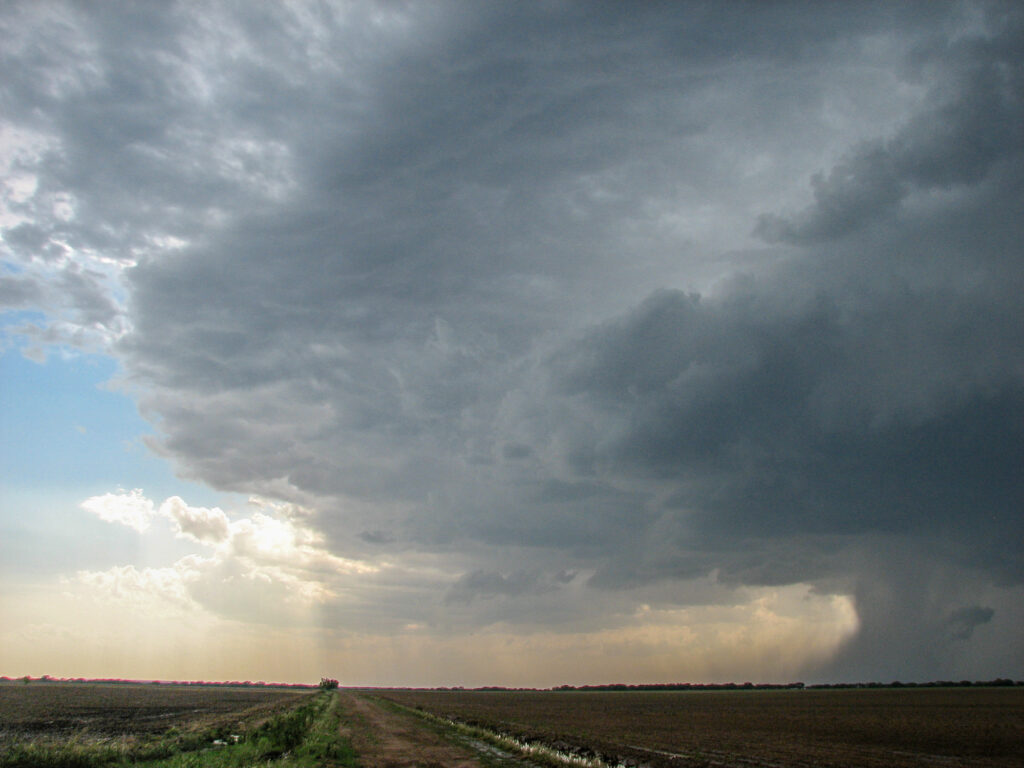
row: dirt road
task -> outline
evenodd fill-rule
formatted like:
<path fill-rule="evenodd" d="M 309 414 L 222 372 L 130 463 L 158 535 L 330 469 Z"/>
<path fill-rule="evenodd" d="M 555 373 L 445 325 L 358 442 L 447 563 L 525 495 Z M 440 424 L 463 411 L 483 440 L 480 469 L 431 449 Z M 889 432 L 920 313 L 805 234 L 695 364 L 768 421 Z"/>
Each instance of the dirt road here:
<path fill-rule="evenodd" d="M 468 746 L 460 746 L 431 731 L 425 723 L 412 716 L 389 710 L 373 700 L 353 692 L 339 692 L 343 716 L 343 734 L 349 738 L 358 755 L 359 764 L 365 768 L 481 768 L 481 755 Z"/>

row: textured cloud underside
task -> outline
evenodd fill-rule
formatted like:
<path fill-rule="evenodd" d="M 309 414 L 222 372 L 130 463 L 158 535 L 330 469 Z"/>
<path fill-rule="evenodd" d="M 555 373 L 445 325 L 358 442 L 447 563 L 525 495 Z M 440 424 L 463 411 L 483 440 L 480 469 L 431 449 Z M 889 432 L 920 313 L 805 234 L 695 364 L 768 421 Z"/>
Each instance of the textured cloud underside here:
<path fill-rule="evenodd" d="M 36 357 L 63 345 L 116 355 L 143 412 L 160 426 L 150 446 L 192 479 L 305 507 L 302 529 L 321 538 L 292 546 L 303 563 L 263 574 L 284 591 L 315 583 L 324 623 L 343 628 L 354 620 L 344 563 L 391 563 L 369 577 L 382 589 L 374 626 L 430 625 L 443 634 L 502 624 L 530 631 L 614 631 L 639 603 L 669 612 L 722 600 L 737 590 L 812 585 L 816 594 L 849 598 L 859 635 L 845 642 L 833 669 L 852 676 L 942 676 L 966 665 L 980 676 L 1007 659 L 991 649 L 1021 636 L 1009 593 L 1024 581 L 1020 551 L 1024 489 L 1024 143 L 1024 27 L 1018 7 L 998 3 L 731 7 L 690 3 L 640 8 L 446 3 L 346 7 L 266 4 L 199 15 L 184 7 L 20 5 L 5 12 L 4 145 L 7 151 L 0 297 Z M 270 567 L 256 543 L 274 516 L 244 520 L 170 499 L 155 511 L 142 499 L 89 499 L 87 511 L 142 531 L 156 514 L 193 542 L 234 554 L 205 569 Z M 216 604 L 194 579 L 190 599 Z M 254 579 L 245 568 L 216 578 Z M 342 571 L 342 583 L 311 573 Z M 831 663 L 810 650 L 807 665 Z"/>

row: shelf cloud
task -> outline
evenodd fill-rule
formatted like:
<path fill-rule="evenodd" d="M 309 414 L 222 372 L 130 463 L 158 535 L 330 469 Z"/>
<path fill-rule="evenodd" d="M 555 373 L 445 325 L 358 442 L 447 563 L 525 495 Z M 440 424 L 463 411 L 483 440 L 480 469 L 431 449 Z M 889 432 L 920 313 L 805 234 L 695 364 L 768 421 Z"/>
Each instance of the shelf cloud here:
<path fill-rule="evenodd" d="M 301 594 L 321 627 L 364 649 L 358 634 L 426 632 L 437 647 L 469 643 L 474 632 L 507 632 L 526 659 L 558 658 L 568 637 L 692 630 L 708 648 L 699 667 L 662 659 L 643 675 L 729 674 L 713 657 L 711 606 L 747 606 L 751 643 L 791 644 L 793 663 L 758 668 L 736 643 L 721 652 L 752 677 L 991 677 L 1019 672 L 1024 577 L 1024 263 L 1024 14 L 1012 3 L 598 5 L 459 3 L 339 4 L 167 5 L 15 4 L 4 11 L 2 305 L 9 310 L 4 343 L 30 356 L 94 353 L 118 360 L 120 385 L 156 429 L 146 446 L 183 476 L 217 490 L 264 498 L 264 512 L 195 507 L 174 496 L 158 506 L 140 491 L 88 497 L 83 510 L 146 535 L 152 519 L 207 554 L 150 572 L 120 562 L 79 582 L 185 596 L 215 615 L 300 623 L 267 603 Z M 627 672 L 593 657 L 574 683 Z M 776 598 L 783 622 L 750 619 Z M 455 666 L 436 669 L 437 683 L 456 680 Z"/>

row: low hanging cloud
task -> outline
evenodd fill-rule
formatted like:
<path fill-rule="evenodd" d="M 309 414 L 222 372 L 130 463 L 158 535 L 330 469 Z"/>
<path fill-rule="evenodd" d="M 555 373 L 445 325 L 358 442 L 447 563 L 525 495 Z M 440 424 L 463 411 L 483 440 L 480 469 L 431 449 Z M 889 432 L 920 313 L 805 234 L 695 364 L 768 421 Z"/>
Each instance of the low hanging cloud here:
<path fill-rule="evenodd" d="M 978 626 L 991 622 L 995 613 L 991 607 L 971 606 L 954 610 L 949 616 L 948 624 L 953 637 L 960 640 L 968 640 Z"/>
<path fill-rule="evenodd" d="M 463 602 L 469 603 L 478 598 L 486 599 L 500 596 L 515 597 L 526 594 L 541 592 L 551 588 L 545 585 L 538 574 L 518 571 L 506 575 L 498 572 L 478 570 L 463 575 L 451 588 L 445 598 L 446 603 Z"/>

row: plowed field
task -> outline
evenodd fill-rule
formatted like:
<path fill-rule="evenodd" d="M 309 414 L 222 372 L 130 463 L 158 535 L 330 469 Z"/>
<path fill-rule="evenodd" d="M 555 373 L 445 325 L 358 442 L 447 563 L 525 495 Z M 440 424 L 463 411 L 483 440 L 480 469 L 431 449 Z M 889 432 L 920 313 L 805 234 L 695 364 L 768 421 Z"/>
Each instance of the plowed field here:
<path fill-rule="evenodd" d="M 53 736 L 71 733 L 82 733 L 99 736 L 146 735 L 166 732 L 171 726 L 186 731 L 261 719 L 293 706 L 307 693 L 261 688 L 184 687 L 161 685 L 115 685 L 76 683 L 6 683 L 0 685 L 0 738 L 38 734 Z"/>
<path fill-rule="evenodd" d="M 654 692 L 490 692 L 386 691 L 379 694 L 399 703 L 584 754 L 595 752 L 614 761 L 655 766 L 773 766 L 777 768 L 893 768 L 899 766 L 962 768 L 1024 767 L 1024 689 L 1004 688 L 925 689 Z"/>

